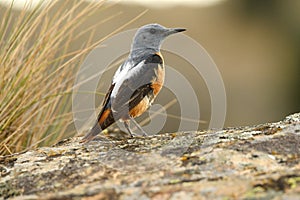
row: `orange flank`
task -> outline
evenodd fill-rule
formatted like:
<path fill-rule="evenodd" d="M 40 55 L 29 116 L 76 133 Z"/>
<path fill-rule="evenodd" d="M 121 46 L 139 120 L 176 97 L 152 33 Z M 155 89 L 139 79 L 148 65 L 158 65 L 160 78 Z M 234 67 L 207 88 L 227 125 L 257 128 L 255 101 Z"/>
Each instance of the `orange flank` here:
<path fill-rule="evenodd" d="M 139 104 L 138 104 L 133 108 L 129 111 L 129 115 L 132 117 L 134 117 L 134 118 L 139 116 L 145 112 L 148 108 L 149 104 L 149 100 L 148 97 L 144 97 Z"/>

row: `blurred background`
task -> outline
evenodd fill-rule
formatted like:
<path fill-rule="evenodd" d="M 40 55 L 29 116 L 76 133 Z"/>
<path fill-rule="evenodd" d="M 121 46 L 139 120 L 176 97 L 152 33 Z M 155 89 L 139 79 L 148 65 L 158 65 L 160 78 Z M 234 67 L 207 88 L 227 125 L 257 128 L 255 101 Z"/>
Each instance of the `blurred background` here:
<path fill-rule="evenodd" d="M 216 0 L 180 1 L 155 0 L 149 1 L 141 0 L 131 1 L 107 1 L 96 14 L 89 16 L 86 22 L 79 28 L 83 30 L 100 21 L 105 21 L 93 33 L 92 41 L 97 41 L 146 10 L 147 12 L 122 30 L 136 28 L 149 23 L 158 23 L 168 27 L 184 27 L 188 30 L 184 33 L 191 37 L 205 48 L 216 64 L 222 76 L 225 85 L 227 97 L 227 113 L 225 126 L 235 126 L 250 125 L 281 120 L 286 115 L 300 111 L 299 93 L 300 81 L 300 1 L 290 0 L 281 1 L 277 0 Z M 201 112 L 201 120 L 209 122 L 210 116 L 210 97 L 202 78 L 190 78 L 198 96 Z M 168 52 L 164 52 L 165 62 L 170 66 L 186 69 L 188 64 Z M 165 89 L 159 96 L 156 102 L 165 105 L 173 98 L 172 94 Z M 89 37 L 88 33 L 79 38 L 72 45 L 72 49 L 79 49 Z M 107 81 L 99 85 L 99 90 L 104 93 L 107 89 L 113 72 L 107 72 Z M 172 131 L 176 129 L 177 120 L 171 118 L 163 131 Z M 178 116 L 178 105 L 174 105 L 167 112 Z M 16 0 L 15 14 L 18 15 L 22 6 L 21 1 Z M 1 1 L 0 16 L 7 7 L 6 1 Z M 200 123 L 200 129 L 206 129 L 208 124 Z M 97 106 L 102 102 L 103 96 L 97 99 Z M 193 71 L 184 73 L 187 78 Z"/>

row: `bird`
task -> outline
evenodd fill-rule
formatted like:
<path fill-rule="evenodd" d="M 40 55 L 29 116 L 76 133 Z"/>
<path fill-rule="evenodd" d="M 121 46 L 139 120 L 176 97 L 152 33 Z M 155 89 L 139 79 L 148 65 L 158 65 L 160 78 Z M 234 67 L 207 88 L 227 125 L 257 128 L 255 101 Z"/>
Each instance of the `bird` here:
<path fill-rule="evenodd" d="M 115 122 L 119 120 L 123 122 L 126 129 L 132 138 L 134 134 L 130 128 L 130 120 L 141 131 L 143 136 L 148 135 L 134 119 L 144 113 L 151 105 L 163 86 L 165 75 L 164 59 L 160 51 L 162 43 L 168 36 L 185 31 L 185 28 L 167 28 L 159 24 L 156 23 L 152 24 L 148 24 L 141 27 L 135 33 L 131 46 L 130 52 L 126 60 L 119 66 L 114 75 L 110 86 L 105 96 L 101 110 L 94 125 L 86 135 L 80 141 L 85 143 L 93 140 L 96 136 Z"/>

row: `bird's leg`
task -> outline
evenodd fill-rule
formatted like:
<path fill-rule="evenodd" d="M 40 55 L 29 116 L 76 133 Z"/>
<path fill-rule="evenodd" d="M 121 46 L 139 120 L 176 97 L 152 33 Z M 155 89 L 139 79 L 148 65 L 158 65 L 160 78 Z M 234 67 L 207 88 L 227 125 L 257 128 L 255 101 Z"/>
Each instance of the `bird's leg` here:
<path fill-rule="evenodd" d="M 143 136 L 147 136 L 147 134 L 137 122 L 131 117 L 130 118 L 131 120 L 135 125 L 142 133 Z"/>
<path fill-rule="evenodd" d="M 133 134 L 131 130 L 129 125 L 130 121 L 128 120 L 124 120 L 124 125 L 130 135 L 131 139 L 133 136 Z"/>

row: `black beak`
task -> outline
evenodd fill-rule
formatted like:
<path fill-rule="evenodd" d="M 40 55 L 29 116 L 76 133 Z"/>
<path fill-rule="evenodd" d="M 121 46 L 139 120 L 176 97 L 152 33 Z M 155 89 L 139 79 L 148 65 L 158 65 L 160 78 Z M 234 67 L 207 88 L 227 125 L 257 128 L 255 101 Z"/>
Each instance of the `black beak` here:
<path fill-rule="evenodd" d="M 175 28 L 174 31 L 178 32 L 182 32 L 187 30 L 183 28 L 182 28 Z"/>
<path fill-rule="evenodd" d="M 168 35 L 166 36 L 170 35 L 181 32 L 185 31 L 187 29 L 179 28 L 171 28 L 167 29 L 166 35 Z"/>

